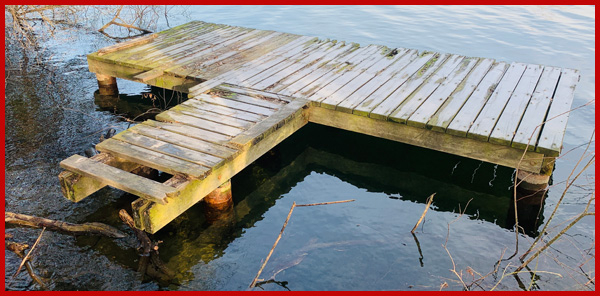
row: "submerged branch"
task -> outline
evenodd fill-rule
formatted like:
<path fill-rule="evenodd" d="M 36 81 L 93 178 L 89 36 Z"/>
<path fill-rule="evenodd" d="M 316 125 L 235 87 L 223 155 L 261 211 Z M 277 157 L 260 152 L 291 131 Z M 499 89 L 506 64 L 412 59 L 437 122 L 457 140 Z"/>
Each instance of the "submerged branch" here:
<path fill-rule="evenodd" d="M 62 232 L 73 235 L 101 235 L 113 238 L 124 238 L 125 234 L 115 228 L 105 224 L 96 222 L 91 222 L 80 224 L 76 224 L 55 220 L 9 212 L 5 212 L 5 223 L 10 224 L 27 227 L 40 228 L 44 227 L 50 230 Z"/>

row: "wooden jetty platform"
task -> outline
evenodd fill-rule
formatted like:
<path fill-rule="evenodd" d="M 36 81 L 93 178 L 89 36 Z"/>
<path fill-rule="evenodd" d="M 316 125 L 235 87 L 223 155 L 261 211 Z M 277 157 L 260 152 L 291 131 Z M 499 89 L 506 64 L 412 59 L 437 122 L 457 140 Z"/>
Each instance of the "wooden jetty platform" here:
<path fill-rule="evenodd" d="M 560 154 L 568 116 L 579 74 L 577 70 L 515 62 L 509 63 L 483 58 L 374 45 L 363 46 L 353 43 L 292 34 L 201 22 L 191 22 L 168 30 L 104 48 L 88 56 L 89 69 L 97 75 L 100 94 L 118 96 L 116 77 L 189 93 L 189 100 L 125 131 L 97 145 L 100 154 L 90 158 L 75 155 L 60 163 L 67 170 L 60 175 L 62 191 L 69 200 L 78 201 L 107 185 L 141 196 L 132 204 L 137 227 L 153 234 L 259 157 L 309 122 L 317 123 L 515 168 L 531 188 L 545 187 L 552 171 L 554 158 Z M 140 167 L 148 167 L 174 175 L 170 180 L 160 183 L 135 174 Z"/>

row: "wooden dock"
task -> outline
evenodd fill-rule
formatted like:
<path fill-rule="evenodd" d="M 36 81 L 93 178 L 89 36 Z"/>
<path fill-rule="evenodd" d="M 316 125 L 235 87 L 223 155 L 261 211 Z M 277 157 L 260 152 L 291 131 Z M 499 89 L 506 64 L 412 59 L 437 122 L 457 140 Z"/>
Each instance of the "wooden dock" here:
<path fill-rule="evenodd" d="M 90 159 L 75 155 L 60 164 L 66 171 L 60 177 L 63 191 L 70 200 L 77 201 L 107 185 L 141 196 L 133 204 L 136 227 L 154 233 L 308 122 L 313 122 L 515 168 L 534 176 L 550 176 L 554 159 L 560 153 L 574 91 L 579 75 L 576 70 L 514 62 L 509 64 L 491 59 L 373 45 L 367 46 L 292 34 L 199 22 L 191 22 L 175 28 L 104 48 L 87 56 L 90 70 L 98 75 L 99 84 L 107 78 L 117 77 L 189 93 L 189 100 L 123 132 L 97 146 L 102 153 Z M 131 173 L 143 165 L 174 175 L 168 182 L 159 183 Z"/>

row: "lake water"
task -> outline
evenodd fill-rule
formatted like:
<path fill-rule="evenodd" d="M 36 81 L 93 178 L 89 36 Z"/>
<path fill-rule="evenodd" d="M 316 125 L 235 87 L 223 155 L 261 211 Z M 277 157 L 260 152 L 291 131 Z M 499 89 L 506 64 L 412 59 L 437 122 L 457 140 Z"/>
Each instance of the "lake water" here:
<path fill-rule="evenodd" d="M 524 290 L 594 290 L 595 264 L 595 216 L 584 217 L 531 266 L 529 272 L 503 276 L 520 263 L 517 258 L 495 263 L 513 254 L 516 244 L 512 198 L 513 170 L 503 167 L 335 129 L 309 124 L 233 178 L 234 212 L 227 218 L 212 224 L 205 220 L 201 203 L 196 205 L 152 237 L 160 243 L 160 257 L 176 274 L 169 282 L 142 281 L 137 271 L 137 241 L 133 236 L 118 240 L 94 237 L 77 237 L 46 231 L 34 254 L 33 264 L 39 274 L 48 280 L 50 290 L 246 290 L 275 241 L 293 201 L 297 204 L 356 199 L 348 203 L 295 209 L 280 242 L 260 278 L 273 281 L 260 285 L 259 290 L 462 290 L 458 277 L 450 271 L 453 267 L 473 289 Z M 595 7 L 585 6 L 398 6 L 197 6 L 172 8 L 167 24 L 172 26 L 198 20 L 370 44 L 419 49 L 578 69 L 582 76 L 576 90 L 573 107 L 589 104 L 571 113 L 564 141 L 563 156 L 557 160 L 551 186 L 542 208 L 530 207 L 519 218 L 523 231 L 519 235 L 519 256 L 524 252 L 543 227 L 563 193 L 567 179 L 574 169 L 576 175 L 595 152 L 595 141 L 584 151 L 595 129 L 595 95 Z M 123 108 L 142 109 L 135 100 L 151 105 L 141 94 L 151 91 L 142 84 L 119 80 L 120 93 L 129 97 L 124 107 L 106 107 L 93 100 L 97 87 L 94 74 L 87 72 L 86 54 L 115 42 L 86 27 L 57 32 L 40 45 L 47 48 L 40 60 L 23 61 L 16 49 L 7 46 L 5 120 L 5 210 L 77 223 L 104 222 L 131 234 L 118 217 L 118 209 L 127 208 L 135 197 L 107 187 L 76 204 L 62 197 L 58 181 L 59 161 L 96 144 L 101 133 L 111 127 L 120 131 L 128 128 Z M 548 231 L 552 237 L 582 210 L 595 190 L 595 165 L 591 165 L 567 192 Z M 12 290 L 38 290 L 25 272 L 11 280 L 21 260 L 5 251 L 5 288 Z M 34 244 L 40 229 L 7 228 L 14 240 Z M 414 237 L 410 231 L 424 210 L 427 197 L 435 192 L 434 203 Z M 157 30 L 169 28 L 161 18 Z M 479 274 L 489 276 L 473 285 Z"/>

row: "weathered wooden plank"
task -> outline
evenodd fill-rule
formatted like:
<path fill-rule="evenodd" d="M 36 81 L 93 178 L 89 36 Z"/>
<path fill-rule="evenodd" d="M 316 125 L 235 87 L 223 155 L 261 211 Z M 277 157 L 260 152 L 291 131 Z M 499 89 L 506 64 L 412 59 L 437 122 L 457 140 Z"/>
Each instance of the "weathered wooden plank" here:
<path fill-rule="evenodd" d="M 370 51 L 374 49 L 372 48 L 353 46 L 342 52 L 339 55 L 328 60 L 322 59 L 325 60 L 311 69 L 312 71 L 292 83 L 286 85 L 285 88 L 280 87 L 272 90 L 290 96 L 316 81 L 320 81 L 319 79 L 330 72 L 347 66 L 353 61 L 350 61 L 361 55 L 366 51 Z"/>
<path fill-rule="evenodd" d="M 144 36 L 140 37 L 127 41 L 119 43 L 106 47 L 103 48 L 97 51 L 99 57 L 100 56 L 112 52 L 131 47 L 138 45 L 140 45 L 153 41 L 157 36 L 158 38 L 158 34 L 151 34 Z"/>
<path fill-rule="evenodd" d="M 144 60 L 139 62 L 150 68 L 159 67 L 164 69 L 167 71 L 174 67 L 181 64 L 195 56 L 207 55 L 216 50 L 224 46 L 223 44 L 232 40 L 237 40 L 243 38 L 249 38 L 249 34 L 244 31 L 229 29 L 225 32 L 220 34 L 219 32 L 210 32 L 206 34 L 206 39 L 198 40 L 190 40 L 188 44 L 180 48 L 169 51 L 165 51 L 162 56 L 151 58 L 144 58 Z"/>
<path fill-rule="evenodd" d="M 433 74 L 415 91 L 407 98 L 388 116 L 388 119 L 394 121 L 402 123 L 406 123 L 408 119 L 421 105 L 424 101 L 429 100 L 432 93 L 441 88 L 448 87 L 449 89 L 448 93 L 449 93 L 456 88 L 447 86 L 449 85 L 443 83 L 449 81 L 449 76 L 454 72 L 468 73 L 471 68 L 475 63 L 475 59 L 470 60 L 465 60 L 463 56 L 453 55 Z M 458 84 L 462 79 L 456 79 L 459 81 L 454 86 Z"/>
<path fill-rule="evenodd" d="M 545 67 L 543 72 L 532 96 L 527 105 L 512 141 L 511 147 L 522 149 L 534 150 L 546 115 L 560 76 L 561 69 L 556 67 Z"/>
<path fill-rule="evenodd" d="M 394 76 L 382 85 L 374 92 L 366 98 L 352 110 L 352 113 L 362 116 L 369 116 L 369 113 L 383 101 L 392 93 L 401 86 L 420 69 L 435 58 L 437 60 L 438 54 L 430 52 L 423 52 L 420 56 L 413 60 L 413 61 Z"/>
<path fill-rule="evenodd" d="M 308 54 L 301 60 L 285 68 L 273 75 L 251 86 L 256 89 L 266 89 L 273 86 L 280 81 L 285 79 L 291 75 L 304 68 L 312 65 L 320 60 L 329 53 L 337 48 L 343 47 L 345 45 L 341 43 L 327 42 L 320 46 L 315 50 Z"/>
<path fill-rule="evenodd" d="M 484 141 L 488 141 L 489 136 L 498 118 L 516 87 L 527 66 L 527 65 L 520 63 L 512 63 L 495 89 L 493 93 L 486 102 L 468 131 L 467 136 L 468 137 Z"/>
<path fill-rule="evenodd" d="M 139 124 L 151 126 L 157 128 L 166 130 L 197 139 L 222 145 L 228 142 L 233 137 L 194 127 L 184 124 L 174 123 L 160 122 L 151 120 L 147 120 Z"/>
<path fill-rule="evenodd" d="M 357 71 L 361 71 L 377 62 L 382 57 L 374 55 L 377 52 L 383 49 L 383 46 L 370 45 L 364 48 L 364 50 L 359 49 L 350 54 L 343 63 L 340 64 L 323 75 L 319 75 L 317 79 L 313 80 L 310 84 L 302 85 L 298 91 L 293 94 L 296 96 L 308 98 L 312 96 L 320 90 L 325 87 L 345 73 Z M 290 89 L 294 87 L 294 84 L 287 88 Z M 326 70 L 326 68 L 318 68 L 321 69 Z M 305 80 L 305 76 L 301 81 Z"/>
<path fill-rule="evenodd" d="M 180 70 L 174 71 L 172 72 L 181 75 L 188 75 L 205 79 L 211 79 L 217 76 L 237 68 L 249 61 L 256 59 L 269 53 L 274 50 L 287 44 L 299 38 L 298 35 L 285 34 L 287 35 L 282 35 L 258 44 L 242 52 L 242 51 L 235 55 L 229 57 L 218 64 L 205 68 L 200 68 L 188 66 L 184 67 Z"/>
<path fill-rule="evenodd" d="M 494 127 L 489 136 L 489 141 L 495 143 L 505 145 L 510 145 L 526 107 L 529 102 L 542 73 L 544 67 L 539 65 L 528 65 L 516 88 L 501 112 Z"/>
<path fill-rule="evenodd" d="M 569 113 L 574 95 L 575 87 L 580 78 L 579 71 L 571 69 L 563 69 L 549 109 L 537 144 L 536 151 L 551 156 L 558 156 L 562 148 L 562 142 L 566 129 Z"/>
<path fill-rule="evenodd" d="M 271 67 L 266 71 L 261 72 L 256 75 L 246 79 L 235 84 L 247 87 L 257 88 L 255 85 L 264 80 L 270 77 L 280 75 L 278 73 L 287 68 L 291 66 L 298 65 L 305 65 L 308 63 L 303 62 L 303 59 L 307 57 L 316 52 L 322 52 L 322 47 L 327 47 L 322 43 L 313 43 L 306 46 L 300 46 L 294 49 L 289 50 L 287 54 L 281 56 L 285 59 Z"/>
<path fill-rule="evenodd" d="M 191 107 L 199 110 L 206 111 L 218 114 L 232 117 L 242 119 L 253 122 L 257 122 L 261 120 L 267 116 L 235 109 L 219 105 L 217 105 L 195 99 L 190 99 L 180 105 Z"/>
<path fill-rule="evenodd" d="M 466 58 L 459 69 L 455 71 L 435 90 L 407 120 L 407 124 L 412 126 L 424 128 L 430 119 L 444 102 L 449 99 L 453 99 L 452 95 L 458 93 L 464 89 L 466 83 L 465 78 L 468 75 L 472 74 L 479 75 L 480 80 L 482 78 L 484 73 L 473 73 L 473 71 L 478 70 L 473 68 L 479 65 L 483 65 L 486 71 L 493 62 L 492 60 L 475 58 Z"/>
<path fill-rule="evenodd" d="M 539 172 L 542 164 L 543 155 L 535 152 L 527 152 L 522 163 L 518 163 L 523 154 L 522 150 L 467 138 L 458 137 L 447 134 L 387 121 L 374 119 L 318 107 L 311 107 L 308 121 L 316 123 L 404 143 L 444 152 L 514 168 L 518 167 L 524 170 L 534 172 Z"/>
<path fill-rule="evenodd" d="M 466 137 L 468 131 L 489 98 L 494 92 L 499 82 L 509 67 L 509 65 L 503 62 L 494 63 L 488 71 L 484 64 L 478 66 L 468 78 L 463 88 L 452 95 L 440 108 L 427 124 L 433 130 L 443 132 L 445 131 L 450 134 Z M 479 74 L 484 74 L 484 78 L 480 78 Z"/>
<path fill-rule="evenodd" d="M 443 88 L 440 93 L 434 93 L 431 98 L 424 102 L 423 105 L 408 119 L 411 125 L 419 127 L 426 127 L 437 131 L 444 132 L 449 124 L 456 114 L 484 77 L 494 62 L 494 60 L 488 59 L 479 59 L 474 68 L 467 73 L 459 83 L 458 81 L 464 72 L 448 82 L 450 84 L 455 86 L 451 93 L 447 93 Z M 456 81 L 459 84 L 455 85 Z"/>
<path fill-rule="evenodd" d="M 169 109 L 173 111 L 179 112 L 186 115 L 195 117 L 215 122 L 229 126 L 236 127 L 242 129 L 246 129 L 255 124 L 253 122 L 242 119 L 237 118 L 219 114 L 203 110 L 200 110 L 191 106 L 181 104 Z"/>
<path fill-rule="evenodd" d="M 348 113 L 352 113 L 352 110 L 383 85 L 387 83 L 418 56 L 418 50 L 408 50 L 408 51 L 382 72 L 362 86 L 357 90 L 351 94 L 350 94 L 340 103 L 336 106 L 336 110 Z"/>
<path fill-rule="evenodd" d="M 155 69 L 145 72 L 142 73 L 134 76 L 133 79 L 138 81 L 141 82 L 145 82 L 158 77 L 164 74 L 164 72 L 163 70 L 159 68 L 155 68 Z"/>
<path fill-rule="evenodd" d="M 215 95 L 243 103 L 250 104 L 266 108 L 275 110 L 279 108 L 283 105 L 283 102 L 276 99 L 264 97 L 256 97 L 238 93 L 217 90 L 217 91 L 209 93 L 208 95 Z"/>
<path fill-rule="evenodd" d="M 160 153 L 184 160 L 210 168 L 222 161 L 223 158 L 218 157 L 181 146 L 135 133 L 127 131 L 114 135 L 114 139 L 151 150 Z"/>
<path fill-rule="evenodd" d="M 235 109 L 254 113 L 267 116 L 271 115 L 275 109 L 269 108 L 264 107 L 244 102 L 231 99 L 203 94 L 194 97 L 194 99 L 204 102 L 210 103 Z"/>
<path fill-rule="evenodd" d="M 401 86 L 388 96 L 369 113 L 369 117 L 378 119 L 387 120 L 392 111 L 396 109 L 404 100 L 420 86 L 444 64 L 450 55 L 448 54 L 439 54 L 428 62 L 412 76 Z"/>
<path fill-rule="evenodd" d="M 148 125 L 139 124 L 129 129 L 129 131 L 155 139 L 194 150 L 218 157 L 210 160 L 215 164 L 217 163 L 222 159 L 230 158 L 236 151 L 236 150 L 224 146 L 182 135 L 162 129 L 155 128 Z"/>
<path fill-rule="evenodd" d="M 319 100 L 321 106 L 325 108 L 336 109 L 336 106 L 346 99 L 352 94 L 361 88 L 376 77 L 380 79 L 382 75 L 385 75 L 387 79 L 391 78 L 390 72 L 386 70 L 396 63 L 403 56 L 408 52 L 408 49 L 390 49 L 389 52 L 383 53 L 385 57 L 375 64 L 351 80 L 343 86 L 327 96 Z"/>
<path fill-rule="evenodd" d="M 290 49 L 301 47 L 315 38 L 302 36 L 278 48 L 240 66 L 202 83 L 191 89 L 193 95 L 207 92 L 208 90 L 225 82 L 236 84 L 261 72 L 285 59 L 281 56 Z"/>
<path fill-rule="evenodd" d="M 157 182 L 110 166 L 87 158 L 79 155 L 74 155 L 59 163 L 62 168 L 75 172 L 82 175 L 100 180 L 110 186 L 130 193 L 160 204 L 167 204 L 167 197 L 176 197 L 178 194 L 177 189 Z"/>
<path fill-rule="evenodd" d="M 331 50 L 324 56 L 313 63 L 308 65 L 274 84 L 268 87 L 266 90 L 290 96 L 292 94 L 288 90 L 290 85 L 295 83 L 319 69 L 330 69 L 343 62 L 342 59 L 360 48 L 357 44 L 346 44 L 342 42 L 342 43 Z"/>
<path fill-rule="evenodd" d="M 160 121 L 172 122 L 176 122 L 200 128 L 230 136 L 235 136 L 240 133 L 243 129 L 226 125 L 211 121 L 187 115 L 175 111 L 167 110 L 157 115 L 156 119 Z"/>
<path fill-rule="evenodd" d="M 170 200 L 168 205 L 163 205 L 156 203 L 139 200 L 132 203 L 132 208 L 135 213 L 134 217 L 137 226 L 149 233 L 155 233 L 186 210 L 201 200 L 209 193 L 236 174 L 265 153 L 295 132 L 307 123 L 305 116 L 296 116 L 293 120 L 289 121 L 285 125 L 269 135 L 261 141 L 245 150 L 233 159 L 214 169 L 212 173 L 202 180 L 193 180 L 181 191 L 177 199 Z"/>
<path fill-rule="evenodd" d="M 170 58 L 173 65 L 164 71 L 169 72 L 181 67 L 198 67 L 203 63 L 209 60 L 217 59 L 220 55 L 224 54 L 230 50 L 227 46 L 233 46 L 234 43 L 239 45 L 248 43 L 263 38 L 261 35 L 247 34 L 243 31 L 232 31 L 225 35 L 221 36 L 216 36 L 213 40 L 209 40 L 206 45 L 196 49 L 188 51 Z M 160 60 L 155 63 L 163 63 L 165 62 Z M 265 36 L 266 32 L 258 32 Z"/>
<path fill-rule="evenodd" d="M 153 53 L 161 54 L 165 52 L 168 48 L 173 46 L 173 40 L 177 40 L 181 42 L 184 42 L 197 34 L 203 34 L 214 30 L 218 28 L 218 26 L 213 24 L 207 24 L 205 25 L 200 25 L 184 30 L 160 32 L 158 37 L 152 42 L 145 45 L 133 47 L 129 49 L 121 51 L 117 53 L 107 54 L 106 59 L 110 60 L 117 64 L 136 64 L 141 60 L 145 59 L 147 54 L 155 54 Z"/>
<path fill-rule="evenodd" d="M 272 98 L 284 102 L 289 102 L 295 98 L 274 93 L 255 89 L 245 88 L 240 87 L 233 85 L 225 84 L 218 87 L 218 89 L 223 89 L 221 90 L 242 94 L 259 98 Z"/>
<path fill-rule="evenodd" d="M 173 175 L 182 173 L 193 178 L 203 178 L 210 169 L 207 167 L 183 160 L 150 150 L 146 148 L 133 145 L 112 138 L 99 143 L 96 147 L 97 150 L 103 152 L 119 157 L 128 161 L 141 164 Z"/>
<path fill-rule="evenodd" d="M 97 191 L 108 185 L 100 180 L 88 177 L 69 171 L 64 171 L 59 174 L 59 179 L 63 195 L 68 199 L 74 202 L 78 202 Z M 111 155 L 104 153 L 98 153 L 89 159 L 100 162 L 122 170 L 130 172 L 142 165 L 130 162 L 120 158 L 111 156 Z"/>
<path fill-rule="evenodd" d="M 302 116 L 303 108 L 309 105 L 309 101 L 301 99 L 297 99 L 282 107 L 275 113 L 249 129 L 243 132 L 231 140 L 230 143 L 231 144 L 242 149 L 247 149 L 250 145 L 254 145 L 278 129 L 284 126 L 288 122 L 294 119 L 295 116 Z"/>

